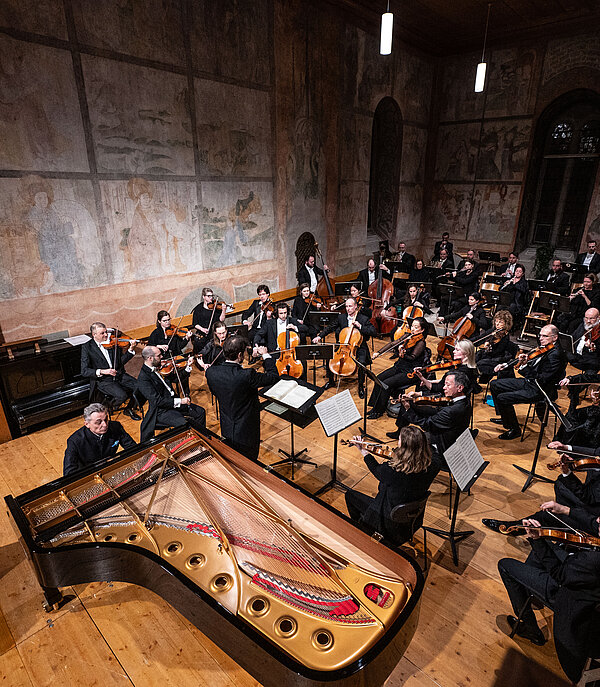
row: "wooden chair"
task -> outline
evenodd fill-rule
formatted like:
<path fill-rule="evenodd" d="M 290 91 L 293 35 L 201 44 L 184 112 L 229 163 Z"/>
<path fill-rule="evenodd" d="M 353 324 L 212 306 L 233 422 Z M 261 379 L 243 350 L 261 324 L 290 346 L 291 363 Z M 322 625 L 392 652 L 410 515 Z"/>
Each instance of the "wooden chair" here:
<path fill-rule="evenodd" d="M 531 324 L 534 328 L 539 327 L 539 328 L 552 323 L 554 317 L 555 311 L 553 308 L 550 314 L 544 312 L 535 310 L 535 307 L 539 298 L 539 291 L 534 291 L 533 294 L 528 313 L 527 312 L 520 337 L 522 340 L 525 335 L 536 336 L 538 332 L 528 332 L 527 327 Z M 559 293 L 554 295 L 559 296 Z"/>

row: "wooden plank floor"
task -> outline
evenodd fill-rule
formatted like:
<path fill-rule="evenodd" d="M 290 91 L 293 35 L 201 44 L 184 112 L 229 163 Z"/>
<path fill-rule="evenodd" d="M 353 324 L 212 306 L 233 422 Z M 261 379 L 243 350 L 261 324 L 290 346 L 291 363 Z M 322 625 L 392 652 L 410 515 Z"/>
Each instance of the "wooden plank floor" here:
<path fill-rule="evenodd" d="M 458 518 L 458 529 L 474 529 L 476 533 L 459 546 L 460 564 L 454 567 L 448 544 L 433 535 L 427 536 L 431 565 L 425 586 L 417 634 L 386 684 L 416 687 L 500 687 L 517 685 L 553 687 L 567 684 L 558 663 L 551 638 L 543 648 L 507 637 L 506 614 L 511 610 L 497 571 L 497 560 L 505 555 L 525 559 L 529 547 L 525 541 L 488 532 L 481 524 L 481 517 L 518 518 L 535 511 L 540 503 L 552 496 L 552 486 L 537 482 L 523 495 L 520 490 L 525 478 L 511 466 L 513 462 L 529 468 L 536 442 L 538 423 L 534 424 L 525 441 L 499 442 L 498 427 L 488 421 L 495 411 L 476 398 L 475 425 L 480 429 L 476 444 L 490 464 L 469 495 L 463 495 Z M 4 685 L 100 685 L 247 686 L 257 683 L 161 598 L 142 588 L 118 583 L 95 583 L 66 590 L 73 599 L 57 612 L 46 614 L 41 607 L 42 597 L 31 567 L 17 541 L 5 508 L 0 511 L 0 674 Z M 0 446 L 0 495 L 21 493 L 61 475 L 65 439 L 82 424 L 77 418 Z M 297 468 L 295 480 L 312 492 L 328 480 L 334 440 L 325 436 L 318 421 L 303 430 L 296 430 L 296 448 L 309 447 L 309 456 L 318 466 Z M 356 448 L 340 446 L 338 477 L 347 485 L 373 494 L 377 486 Z M 279 459 L 278 449 L 290 450 L 289 425 L 269 414 L 264 414 L 260 460 L 270 464 Z M 445 529 L 448 525 L 448 478 L 442 475 L 434 482 L 425 522 Z M 218 425 L 203 375 L 195 370 L 192 377 L 193 400 L 207 408 L 209 427 L 218 432 Z M 369 432 L 381 437 L 396 426 L 386 417 L 369 424 Z M 332 489 L 323 499 L 345 513 L 344 494 Z M 551 613 L 539 612 L 541 628 L 551 637 Z M 136 440 L 140 425 L 126 417 L 119 417 Z M 361 411 L 355 382 L 344 380 L 340 388 L 350 388 Z M 377 359 L 373 367 L 377 373 L 390 365 L 387 359 Z M 417 537 L 417 555 L 422 560 L 422 532 Z M 552 453 L 543 448 L 541 466 Z M 317 383 L 323 383 L 323 370 L 317 370 Z M 342 438 L 349 438 L 356 430 L 348 429 Z M 519 406 L 518 413 L 522 419 L 525 407 Z M 323 398 L 336 392 L 330 389 Z M 288 477 L 289 468 L 281 468 Z"/>

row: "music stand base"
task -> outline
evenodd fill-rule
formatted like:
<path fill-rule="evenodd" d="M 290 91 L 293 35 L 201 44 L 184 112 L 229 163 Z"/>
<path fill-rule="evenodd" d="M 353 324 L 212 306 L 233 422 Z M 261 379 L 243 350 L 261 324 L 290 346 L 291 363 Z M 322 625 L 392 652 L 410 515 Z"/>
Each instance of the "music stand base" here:
<path fill-rule="evenodd" d="M 316 467 L 318 465 L 314 462 L 300 457 L 307 452 L 309 448 L 305 448 L 300 451 L 296 453 L 290 453 L 282 449 L 278 450 L 281 455 L 285 456 L 285 458 L 271 464 L 271 467 L 277 467 L 283 465 L 291 464 L 292 467 L 296 464 L 312 465 Z"/>
<path fill-rule="evenodd" d="M 555 481 L 544 476 L 540 475 L 533 470 L 528 470 L 518 465 L 514 464 L 512 466 L 524 474 L 527 475 L 527 479 L 521 489 L 521 492 L 525 492 L 529 487 L 532 484 L 533 480 L 536 480 L 548 483 L 552 483 Z"/>
<path fill-rule="evenodd" d="M 349 487 L 336 478 L 332 478 L 330 481 L 317 490 L 313 495 L 318 496 L 322 493 L 330 489 L 335 488 L 345 493 L 351 488 Z"/>
<path fill-rule="evenodd" d="M 449 541 L 451 546 L 452 556 L 454 564 L 456 567 L 459 561 L 458 556 L 457 544 L 466 538 L 474 534 L 474 531 L 458 531 L 451 529 L 449 531 L 431 527 L 423 527 L 423 529 L 440 537 Z"/>

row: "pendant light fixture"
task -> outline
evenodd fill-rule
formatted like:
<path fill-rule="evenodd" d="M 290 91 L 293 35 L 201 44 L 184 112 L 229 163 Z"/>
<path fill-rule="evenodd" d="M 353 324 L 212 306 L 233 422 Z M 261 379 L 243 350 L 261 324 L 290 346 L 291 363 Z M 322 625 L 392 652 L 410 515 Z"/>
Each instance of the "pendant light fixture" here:
<path fill-rule="evenodd" d="M 393 22 L 393 13 L 390 12 L 389 7 L 389 0 L 387 1 L 387 11 L 382 14 L 381 23 L 380 48 L 380 55 L 387 55 L 391 54 L 392 48 Z"/>
<path fill-rule="evenodd" d="M 488 8 L 484 40 L 481 60 L 477 67 L 474 91 L 477 93 L 483 92 L 485 84 L 486 71 L 485 52 L 489 23 L 490 11 L 492 2 L 488 2 Z"/>

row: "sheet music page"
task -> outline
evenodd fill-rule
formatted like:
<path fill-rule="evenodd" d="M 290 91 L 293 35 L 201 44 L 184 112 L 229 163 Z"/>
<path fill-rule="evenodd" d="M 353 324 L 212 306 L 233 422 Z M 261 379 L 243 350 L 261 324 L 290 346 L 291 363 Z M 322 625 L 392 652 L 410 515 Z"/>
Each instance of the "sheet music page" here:
<path fill-rule="evenodd" d="M 327 436 L 331 436 L 359 421 L 362 417 L 355 404 L 349 390 L 346 390 L 327 399 L 316 404 L 315 407 L 324 430 Z"/>
<path fill-rule="evenodd" d="M 475 443 L 468 427 L 458 438 L 455 443 L 446 450 L 443 454 L 447 462 L 452 474 L 462 492 L 484 463 L 484 461 Z"/>
<path fill-rule="evenodd" d="M 90 336 L 83 334 L 78 336 L 70 337 L 66 337 L 64 340 L 68 343 L 73 346 L 77 346 L 78 345 L 83 344 L 90 340 Z"/>
<path fill-rule="evenodd" d="M 293 408 L 299 408 L 311 398 L 316 395 L 316 392 L 306 387 L 300 385 L 296 382 L 292 380 L 279 380 L 272 388 L 265 392 L 265 396 L 278 400 Z"/>

